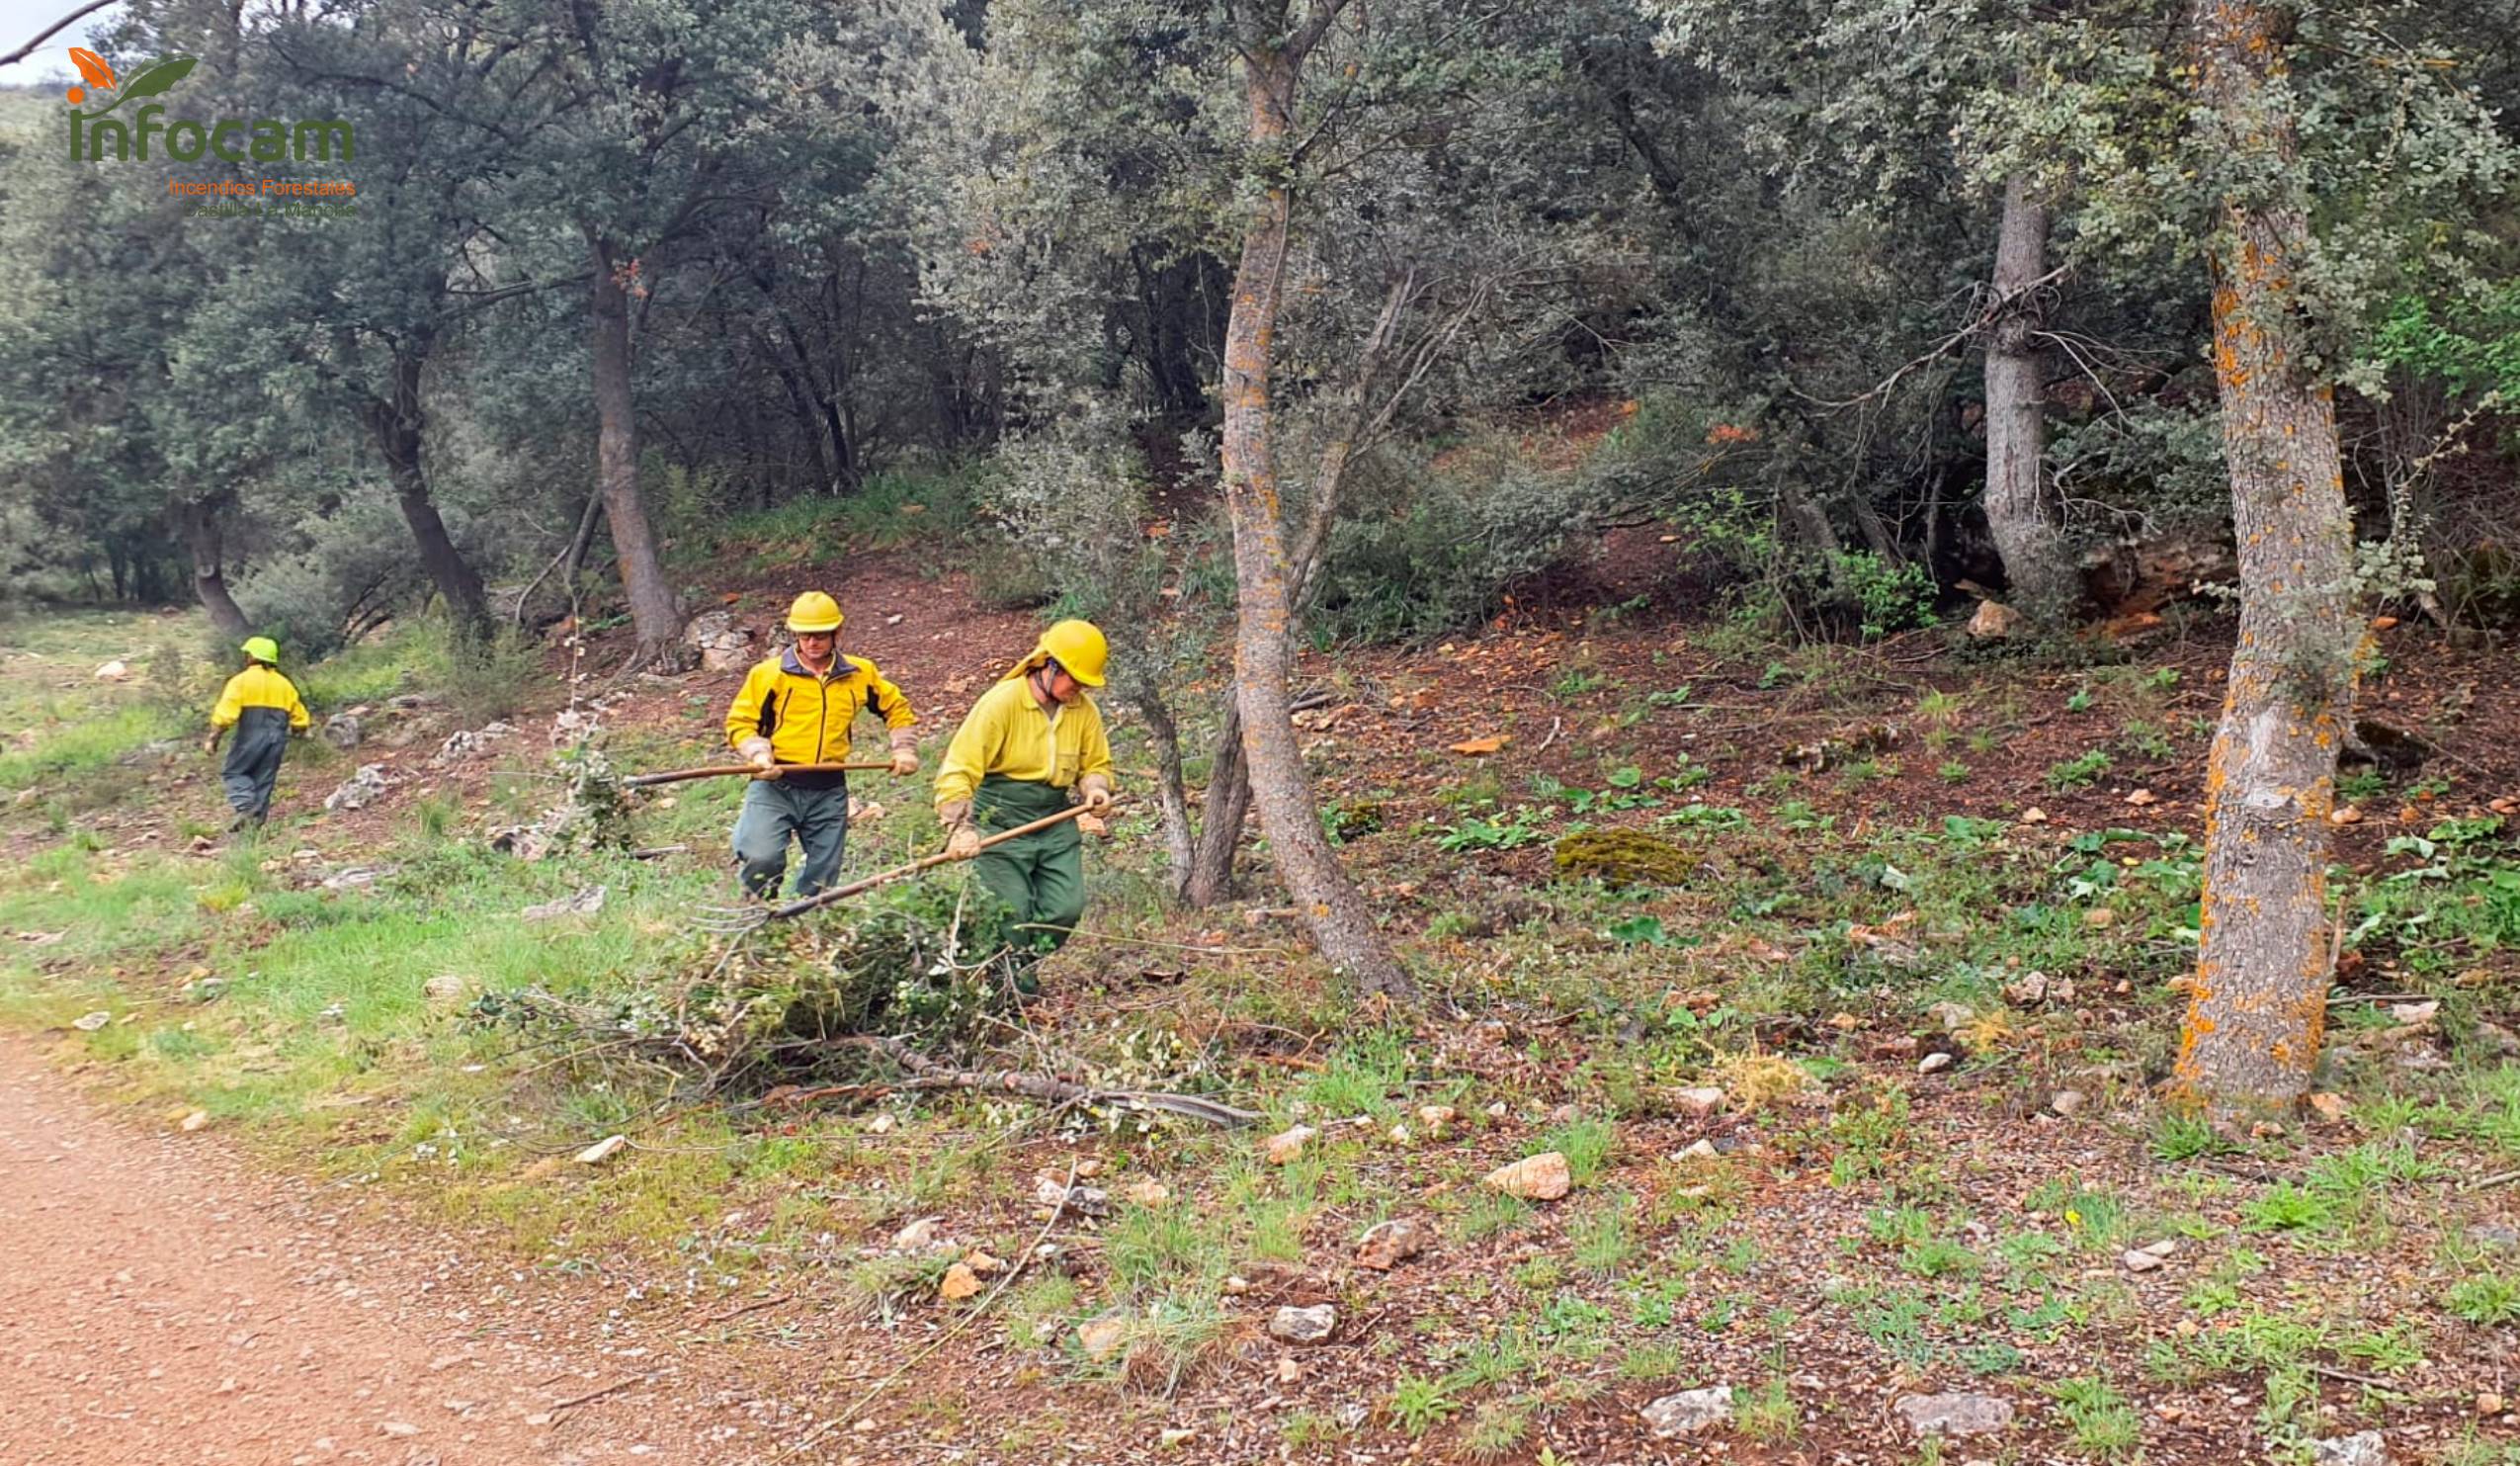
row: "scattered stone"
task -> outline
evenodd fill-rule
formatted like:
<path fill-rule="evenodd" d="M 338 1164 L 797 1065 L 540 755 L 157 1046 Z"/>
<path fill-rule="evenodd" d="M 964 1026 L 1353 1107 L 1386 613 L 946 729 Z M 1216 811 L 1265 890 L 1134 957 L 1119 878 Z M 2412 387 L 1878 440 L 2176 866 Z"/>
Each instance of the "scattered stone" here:
<path fill-rule="evenodd" d="M 2344 1120 L 2350 1110 L 2350 1103 L 2342 1094 L 2322 1091 L 2310 1094 L 2308 1099 L 2309 1106 L 2321 1119 L 2332 1123 Z"/>
<path fill-rule="evenodd" d="M 2083 918 L 2085 926 L 2095 929 L 2106 929 L 2114 926 L 2117 914 L 2113 908 L 2102 906 L 2086 909 Z"/>
<path fill-rule="evenodd" d="M 1045 1176 L 1037 1179 L 1035 1199 L 1039 1204 L 1088 1217 L 1106 1217 L 1112 1209 L 1108 1193 L 1100 1188 L 1080 1184 L 1069 1187 L 1056 1178 Z"/>
<path fill-rule="evenodd" d="M 2348 805 L 2333 809 L 2328 818 L 2331 824 L 2341 826 L 2356 824 L 2362 822 L 2365 818 L 2363 812 L 2357 807 Z"/>
<path fill-rule="evenodd" d="M 2004 992 L 2008 1001 L 2024 1006 L 2034 1005 L 2044 1001 L 2049 995 L 2049 980 L 2043 972 L 2034 970 L 2016 982 L 2006 985 Z"/>
<path fill-rule="evenodd" d="M 592 915 L 601 911 L 606 904 L 607 887 L 601 884 L 582 888 L 570 896 L 525 907 L 520 912 L 521 920 L 532 921 L 554 919 L 571 915 Z"/>
<path fill-rule="evenodd" d="M 983 1289 L 975 1271 L 966 1263 L 958 1261 L 950 1265 L 939 1284 L 939 1296 L 947 1302 L 959 1302 L 976 1295 Z"/>
<path fill-rule="evenodd" d="M 381 764 L 361 765 L 351 778 L 345 781 L 326 797 L 323 808 L 329 812 L 360 810 L 386 791 L 391 782 Z"/>
<path fill-rule="evenodd" d="M 887 1111 L 872 1117 L 864 1127 L 869 1133 L 880 1136 L 889 1134 L 895 1127 L 897 1123 L 896 1117 Z"/>
<path fill-rule="evenodd" d="M 2475 1403 L 2476 1413 L 2481 1417 L 2497 1416 L 2503 1414 L 2506 1408 L 2506 1398 L 2499 1393 L 2488 1391 L 2478 1394 Z"/>
<path fill-rule="evenodd" d="M 392 1437 L 406 1437 L 415 1436 L 420 1433 L 420 1427 L 408 1423 L 396 1421 L 388 1421 L 380 1423 L 379 1428 L 380 1433 Z"/>
<path fill-rule="evenodd" d="M 1142 1179 L 1134 1182 L 1123 1189 L 1123 1196 L 1132 1203 L 1142 1207 L 1157 1208 L 1167 1205 L 1172 1196 L 1165 1184 L 1149 1179 Z"/>
<path fill-rule="evenodd" d="M 2390 1456 L 2384 1435 L 2375 1429 L 2340 1437 L 2312 1441 L 2313 1462 L 2318 1466 L 2387 1466 Z"/>
<path fill-rule="evenodd" d="M 1918 1063 L 1917 1068 L 1919 1075 L 1933 1075 L 1951 1067 L 1955 1061 L 1953 1055 L 1948 1052 L 1940 1051 L 1926 1055 Z"/>
<path fill-rule="evenodd" d="M 2163 1257 L 2145 1250 L 2130 1250 L 2122 1254 L 2122 1263 L 2129 1272 L 2143 1273 L 2159 1269 L 2165 1265 Z"/>
<path fill-rule="evenodd" d="M 2390 1010 L 2392 1018 L 2402 1027 L 2415 1028 L 2429 1025 L 2437 1014 L 2440 1003 L 2436 1000 L 2393 1004 Z"/>
<path fill-rule="evenodd" d="M 2002 1431 L 2012 1424 L 2015 1413 L 2010 1403 L 1999 1397 L 1965 1393 L 1901 1396 L 1893 1406 L 1919 1436 L 1987 1434 Z"/>
<path fill-rule="evenodd" d="M 210 1124 L 210 1117 L 207 1110 L 197 1108 L 187 1113 L 179 1123 L 179 1130 L 188 1133 L 197 1132 Z"/>
<path fill-rule="evenodd" d="M 1392 1143 L 1405 1146 L 1410 1143 L 1412 1138 L 1411 1133 L 1404 1124 L 1395 1124 L 1387 1131 L 1387 1137 Z"/>
<path fill-rule="evenodd" d="M 99 680 L 110 681 L 122 681 L 128 677 L 129 669 L 126 663 L 119 658 L 100 665 L 94 672 L 94 677 Z"/>
<path fill-rule="evenodd" d="M 747 668 L 757 655 L 753 632 L 739 625 L 732 611 L 716 610 L 700 614 L 685 628 L 683 642 L 697 652 L 703 669 L 714 672 Z"/>
<path fill-rule="evenodd" d="M 2175 1240 L 2165 1239 L 2144 1246 L 2140 1250 L 2156 1257 L 2166 1257 L 2175 1253 L 2179 1246 Z"/>
<path fill-rule="evenodd" d="M 322 889 L 337 891 L 367 888 L 396 872 L 399 867 L 383 866 L 379 867 L 351 867 L 326 878 L 320 884 Z"/>
<path fill-rule="evenodd" d="M 1158 1436 L 1159 1445 L 1166 1449 L 1176 1449 L 1188 1443 L 1196 1438 L 1197 1432 L 1193 1429 L 1181 1427 L 1163 1429 Z"/>
<path fill-rule="evenodd" d="M 903 1252 L 924 1252 L 935 1250 L 943 1240 L 941 1217 L 922 1217 L 900 1228 L 891 1238 L 889 1246 L 892 1250 Z"/>
<path fill-rule="evenodd" d="M 101 1030 L 112 1021 L 112 1013 L 106 1010 L 96 1010 L 85 1014 L 74 1020 L 71 1026 L 82 1032 L 96 1032 Z"/>
<path fill-rule="evenodd" d="M 2128 794 L 2124 802 L 2128 805 L 2136 807 L 2148 807 L 2158 802 L 2158 797 L 2146 788 L 2138 788 Z"/>
<path fill-rule="evenodd" d="M 1291 1163 L 1300 1156 L 1306 1142 L 1318 1133 L 1313 1127 L 1300 1124 L 1263 1141 L 1265 1158 L 1270 1164 L 1283 1165 Z"/>
<path fill-rule="evenodd" d="M 1110 1358 L 1127 1340 L 1129 1330 L 1125 1321 L 1117 1318 L 1102 1318 L 1089 1321 L 1079 1327 L 1077 1336 L 1080 1347 L 1090 1362 L 1102 1362 Z"/>
<path fill-rule="evenodd" d="M 2032 825 L 2050 823 L 2050 816 L 2041 808 L 2033 807 L 2022 812 L 2019 822 Z"/>
<path fill-rule="evenodd" d="M 1457 1112 L 1452 1105 L 1427 1105 L 1419 1108 L 1417 1115 L 1418 1121 L 1430 1139 L 1439 1137 L 1457 1118 Z"/>
<path fill-rule="evenodd" d="M 1675 1155 L 1674 1160 L 1680 1162 L 1712 1161 L 1719 1158 L 1719 1153 L 1711 1139 L 1702 1137 Z"/>
<path fill-rule="evenodd" d="M 1488 1118 L 1502 1120 L 1508 1113 L 1508 1106 L 1503 1100 L 1491 1102 L 1485 1109 L 1484 1113 Z"/>
<path fill-rule="evenodd" d="M 1302 1364 L 1292 1355 L 1280 1357 L 1276 1369 L 1276 1380 L 1282 1386 L 1291 1386 L 1300 1382 L 1302 1378 Z"/>
<path fill-rule="evenodd" d="M 1975 641 L 2006 641 L 2017 634 L 2024 620 L 2022 613 L 2000 602 L 1989 599 L 1981 601 L 1967 626 L 1968 635 Z"/>
<path fill-rule="evenodd" d="M 600 1164 L 627 1147 L 629 1143 L 626 1136 L 616 1134 L 605 1138 L 577 1153 L 574 1159 L 577 1164 L 585 1165 Z"/>
<path fill-rule="evenodd" d="M 1251 1286 L 1249 1280 L 1238 1275 L 1230 1275 L 1223 1280 L 1222 1291 L 1228 1295 L 1239 1296 L 1248 1292 Z"/>
<path fill-rule="evenodd" d="M 470 979 L 463 975 L 451 973 L 434 976 L 423 985 L 423 996 L 432 1004 L 445 1005 L 461 1001 L 469 992 Z"/>
<path fill-rule="evenodd" d="M 2472 1240 L 2481 1245 L 2503 1250 L 2520 1250 L 2520 1227 L 2499 1223 L 2481 1225 L 2472 1229 L 2469 1234 Z"/>
<path fill-rule="evenodd" d="M 477 730 L 456 732 L 447 737 L 429 761 L 432 767 L 446 768 L 483 752 L 493 743 L 513 735 L 516 731 L 512 725 L 499 721 L 494 721 Z"/>
<path fill-rule="evenodd" d="M 1567 1195 L 1572 1183 L 1569 1165 L 1564 1154 L 1552 1151 L 1498 1167 L 1483 1178 L 1483 1184 L 1492 1189 L 1528 1200 L 1555 1200 Z"/>
<path fill-rule="evenodd" d="M 1972 1005 L 1955 1001 L 1945 1000 L 1930 1005 L 1927 1011 L 1930 1018 L 1947 1034 L 1957 1032 L 1974 1022 L 1978 1015 Z"/>
<path fill-rule="evenodd" d="M 1426 1249 L 1430 1240 L 1430 1230 L 1414 1219 L 1394 1218 L 1381 1223 L 1368 1230 L 1361 1239 L 1357 1260 L 1359 1265 L 1379 1271 L 1388 1271 L 1400 1262 L 1416 1256 Z"/>
<path fill-rule="evenodd" d="M 325 741 L 338 749 L 347 750 L 357 747 L 363 737 L 363 721 L 358 715 L 345 712 L 327 718 L 320 733 Z"/>
<path fill-rule="evenodd" d="M 1729 1422 L 1733 1414 L 1733 1391 L 1728 1385 L 1682 1392 L 1654 1399 L 1642 1409 L 1641 1418 L 1659 1438 L 1672 1438 L 1686 1436 Z"/>
<path fill-rule="evenodd" d="M 1673 1097 L 1674 1106 L 1682 1116 L 1704 1120 L 1723 1107 L 1725 1095 L 1722 1088 L 1713 1086 L 1697 1086 L 1680 1089 Z"/>
<path fill-rule="evenodd" d="M 2051 1098 L 2050 1107 L 2057 1115 L 2069 1117 L 2079 1111 L 2085 1103 L 2085 1095 L 2080 1091 L 2068 1088 L 2057 1091 Z"/>
<path fill-rule="evenodd" d="M 1285 1341 L 1299 1343 L 1318 1342 L 1330 1337 L 1337 1325 L 1337 1315 L 1334 1305 L 1322 1304 L 1309 1307 L 1283 1306 L 1276 1310 L 1267 1329 L 1271 1336 Z"/>

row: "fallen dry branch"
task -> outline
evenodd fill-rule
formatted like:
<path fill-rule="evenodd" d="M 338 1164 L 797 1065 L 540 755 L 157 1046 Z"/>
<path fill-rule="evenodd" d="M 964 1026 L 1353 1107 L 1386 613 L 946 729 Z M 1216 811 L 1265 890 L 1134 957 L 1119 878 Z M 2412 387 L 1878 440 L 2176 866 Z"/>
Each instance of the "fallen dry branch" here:
<path fill-rule="evenodd" d="M 963 1089 L 1010 1095 L 1057 1105 L 1077 1104 L 1162 1112 L 1234 1129 L 1257 1122 L 1264 1116 L 1202 1097 L 1156 1091 L 1097 1089 L 1049 1077 L 1013 1071 L 989 1072 L 957 1069 L 931 1060 L 895 1038 L 855 1036 L 830 1041 L 836 1046 L 861 1047 L 886 1056 L 911 1075 L 896 1089 Z"/>

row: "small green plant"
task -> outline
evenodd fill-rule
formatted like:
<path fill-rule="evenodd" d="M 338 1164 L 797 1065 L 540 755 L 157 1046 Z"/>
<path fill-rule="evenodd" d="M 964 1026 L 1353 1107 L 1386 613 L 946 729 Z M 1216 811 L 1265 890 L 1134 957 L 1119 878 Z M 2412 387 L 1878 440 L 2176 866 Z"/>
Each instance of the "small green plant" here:
<path fill-rule="evenodd" d="M 1603 685 L 1605 678 L 1601 673 L 1582 669 L 1571 669 L 1559 676 L 1551 688 L 1552 696 L 1560 701 L 1568 701 L 1594 691 Z"/>
<path fill-rule="evenodd" d="M 2089 787 L 2111 768 L 2113 760 L 2104 749 L 2092 749 L 2074 758 L 2054 764 L 2047 770 L 2047 783 L 2052 789 L 2061 792 Z"/>
<path fill-rule="evenodd" d="M 1955 759 L 1945 761 L 1938 766 L 1937 773 L 1944 782 L 1955 785 L 1966 783 L 1973 775 L 1973 771 L 1969 763 Z"/>
<path fill-rule="evenodd" d="M 1576 1184 L 1585 1184 L 1597 1176 L 1616 1145 L 1616 1127 L 1607 1120 L 1584 1118 L 1556 1127 L 1541 1138 L 1540 1149 L 1557 1151 L 1566 1158 L 1570 1175 Z"/>
<path fill-rule="evenodd" d="M 2241 1205 L 2240 1212 L 2245 1228 L 2255 1232 L 2321 1232 L 2332 1228 L 2337 1220 L 2336 1203 L 2329 1196 L 2287 1180 L 2280 1180 L 2264 1194 Z"/>
<path fill-rule="evenodd" d="M 2079 688 L 2067 698 L 2065 705 L 2067 712 L 2078 713 L 2089 711 L 2095 699 L 2091 690 L 2087 685 Z"/>
<path fill-rule="evenodd" d="M 2376 768 L 2364 767 L 2338 776 L 2336 783 L 2337 795 L 2351 802 L 2360 803 L 2378 799 L 2387 792 L 2387 778 Z"/>
<path fill-rule="evenodd" d="M 1522 1401 L 1487 1402 L 1480 1406 L 1464 1437 L 1465 1448 L 1473 1460 L 1484 1462 L 1501 1460 L 1513 1454 L 1530 1432 L 1531 1408 Z"/>
<path fill-rule="evenodd" d="M 1410 1436 L 1422 1436 L 1437 1423 L 1460 1411 L 1461 1405 L 1451 1398 L 1445 1381 L 1414 1375 L 1404 1375 L 1395 1383 L 1387 1408 L 1395 1425 Z"/>
<path fill-rule="evenodd" d="M 1544 826 L 1553 814 L 1546 809 L 1526 806 L 1517 809 L 1510 818 L 1470 819 L 1443 827 L 1437 842 L 1439 848 L 1449 853 L 1482 850 L 1511 850 L 1547 838 Z"/>
<path fill-rule="evenodd" d="M 2520 1279 L 2499 1273 L 2483 1273 L 2463 1279 L 2451 1287 L 2445 1296 L 2445 1305 L 2454 1316 L 2473 1324 L 2486 1327 L 2520 1324 Z"/>
<path fill-rule="evenodd" d="M 1775 1376 L 1735 1400 L 1734 1423 L 1737 1429 L 1748 1438 L 1767 1443 L 1776 1443 L 1792 1439 L 1799 1433 L 1801 1423 L 1799 1408 L 1793 1403 L 1786 1378 Z"/>
<path fill-rule="evenodd" d="M 2129 1454 L 2142 1442 L 2141 1420 L 2132 1406 L 2104 1380 L 2093 1376 L 2057 1382 L 2049 1388 L 2058 1417 L 2070 1431 L 2076 1444 L 2088 1454 L 2114 1460 Z"/>
<path fill-rule="evenodd" d="M 2163 1163 L 2177 1163 L 2227 1154 L 2237 1149 L 2205 1118 L 2165 1110 L 2158 1119 L 2151 1143 L 2152 1154 Z"/>
<path fill-rule="evenodd" d="M 1694 688 L 1685 684 L 1676 688 L 1650 693 L 1644 698 L 1648 707 L 1659 709 L 1672 709 L 1687 705 Z"/>

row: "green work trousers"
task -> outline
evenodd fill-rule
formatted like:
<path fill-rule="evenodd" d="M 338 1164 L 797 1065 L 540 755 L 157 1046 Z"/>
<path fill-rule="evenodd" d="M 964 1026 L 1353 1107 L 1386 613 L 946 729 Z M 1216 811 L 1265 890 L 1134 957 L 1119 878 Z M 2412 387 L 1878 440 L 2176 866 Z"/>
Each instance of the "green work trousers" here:
<path fill-rule="evenodd" d="M 1072 820 L 987 848 L 974 859 L 979 882 L 1007 908 L 1010 925 L 1009 938 L 1019 952 L 1035 957 L 1059 948 L 1083 913 L 1085 899 L 1081 834 Z M 973 819 L 985 834 L 993 834 L 1059 813 L 1070 806 L 1068 792 L 1046 783 L 1012 780 L 993 774 L 984 778 L 973 800 Z"/>
<path fill-rule="evenodd" d="M 794 838 L 804 854 L 795 893 L 799 898 L 815 895 L 833 885 L 843 858 L 850 799 L 845 782 L 831 787 L 804 787 L 783 780 L 754 780 L 747 790 L 732 837 L 733 851 L 740 864 L 742 885 L 748 896 L 775 901 L 787 868 L 790 839 Z"/>

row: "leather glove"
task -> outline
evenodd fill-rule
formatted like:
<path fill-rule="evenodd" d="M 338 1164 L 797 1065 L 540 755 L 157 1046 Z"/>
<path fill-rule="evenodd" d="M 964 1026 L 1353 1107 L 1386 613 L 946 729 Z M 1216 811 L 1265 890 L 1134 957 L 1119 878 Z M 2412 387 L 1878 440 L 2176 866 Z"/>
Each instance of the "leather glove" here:
<path fill-rule="evenodd" d="M 1089 818 L 1099 816 L 1112 805 L 1114 797 L 1107 781 L 1101 774 L 1086 776 L 1079 781 L 1078 792 Z"/>
<path fill-rule="evenodd" d="M 776 765 L 770 740 L 759 735 L 746 739 L 736 747 L 740 756 L 760 770 L 753 778 L 779 778 L 779 769 Z"/>
<path fill-rule="evenodd" d="M 891 755 L 891 771 L 895 776 L 906 777 L 917 774 L 919 766 L 919 760 L 915 750 L 904 747 L 895 747 Z"/>
<path fill-rule="evenodd" d="M 219 739 L 218 733 L 212 732 L 204 741 L 202 746 L 205 754 L 212 754 L 216 752 Z"/>
<path fill-rule="evenodd" d="M 1109 826 L 1106 821 L 1089 813 L 1078 817 L 1074 821 L 1080 832 L 1097 837 L 1104 837 L 1109 835 Z"/>
<path fill-rule="evenodd" d="M 957 859 L 967 859 L 979 853 L 981 845 L 981 835 L 976 826 L 966 821 L 954 825 L 950 832 L 945 852 L 951 857 Z"/>

